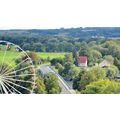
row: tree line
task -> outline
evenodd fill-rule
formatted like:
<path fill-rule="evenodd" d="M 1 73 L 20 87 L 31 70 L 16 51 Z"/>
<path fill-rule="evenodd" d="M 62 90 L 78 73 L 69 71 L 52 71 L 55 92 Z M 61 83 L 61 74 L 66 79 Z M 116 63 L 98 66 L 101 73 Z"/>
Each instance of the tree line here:
<path fill-rule="evenodd" d="M 75 48 L 78 51 L 82 46 L 83 45 L 82 42 L 86 42 L 87 43 L 89 47 L 93 47 L 94 46 L 95 48 L 95 44 L 100 50 L 99 44 L 100 45 L 106 42 L 107 41 L 112 40 L 108 38 L 77 38 L 73 37 L 57 36 L 36 36 L 32 35 L 32 36 L 27 35 L 23 36 L 19 35 L 14 35 L 16 36 L 11 35 L 7 34 L 9 35 L 0 35 L 0 39 L 3 40 L 11 42 L 20 46 L 22 49 L 31 51 L 40 52 L 72 52 Z M 115 39 L 111 41 L 115 41 L 116 43 L 120 43 L 120 40 L 119 39 Z"/>

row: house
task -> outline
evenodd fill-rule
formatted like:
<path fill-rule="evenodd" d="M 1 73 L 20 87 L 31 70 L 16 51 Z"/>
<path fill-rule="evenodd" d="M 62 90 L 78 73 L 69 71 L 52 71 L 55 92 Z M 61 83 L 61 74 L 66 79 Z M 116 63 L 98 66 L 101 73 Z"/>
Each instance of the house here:
<path fill-rule="evenodd" d="M 107 60 L 106 59 L 104 60 L 100 63 L 99 62 L 99 67 L 106 68 L 104 67 L 109 67 L 111 63 Z"/>
<path fill-rule="evenodd" d="M 77 59 L 78 63 L 78 66 L 81 67 L 87 67 L 87 57 L 85 56 L 78 56 L 78 61 Z"/>

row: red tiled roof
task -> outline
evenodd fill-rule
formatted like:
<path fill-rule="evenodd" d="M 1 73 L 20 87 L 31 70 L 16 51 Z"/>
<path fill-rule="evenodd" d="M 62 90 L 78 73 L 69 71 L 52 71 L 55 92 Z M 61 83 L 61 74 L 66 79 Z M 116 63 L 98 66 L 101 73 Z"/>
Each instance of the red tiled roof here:
<path fill-rule="evenodd" d="M 87 61 L 87 57 L 85 56 L 78 56 L 78 63 L 86 63 Z"/>

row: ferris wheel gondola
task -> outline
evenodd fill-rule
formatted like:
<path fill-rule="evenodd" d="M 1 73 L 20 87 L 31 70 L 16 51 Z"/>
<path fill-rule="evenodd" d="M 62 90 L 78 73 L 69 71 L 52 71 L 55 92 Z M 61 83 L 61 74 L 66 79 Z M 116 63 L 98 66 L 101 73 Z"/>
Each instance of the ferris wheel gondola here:
<path fill-rule="evenodd" d="M 36 73 L 35 68 L 31 59 L 25 51 L 17 45 L 14 44 L 9 42 L 0 40 L 0 94 L 26 94 L 33 93 L 33 90 L 36 88 L 35 84 L 36 78 Z"/>

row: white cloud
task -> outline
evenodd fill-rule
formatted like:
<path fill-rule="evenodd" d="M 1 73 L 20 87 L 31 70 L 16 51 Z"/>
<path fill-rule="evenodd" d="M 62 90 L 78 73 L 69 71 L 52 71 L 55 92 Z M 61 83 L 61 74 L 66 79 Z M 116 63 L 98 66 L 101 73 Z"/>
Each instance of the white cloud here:
<path fill-rule="evenodd" d="M 30 28 L 35 29 L 54 28 L 58 28 L 63 27 L 67 28 L 72 27 L 77 27 L 96 26 L 119 26 L 120 17 L 119 16 L 119 12 L 120 10 L 119 5 L 119 1 L 115 0 L 111 2 L 110 0 L 0 0 L 0 29 L 28 29 Z"/>

